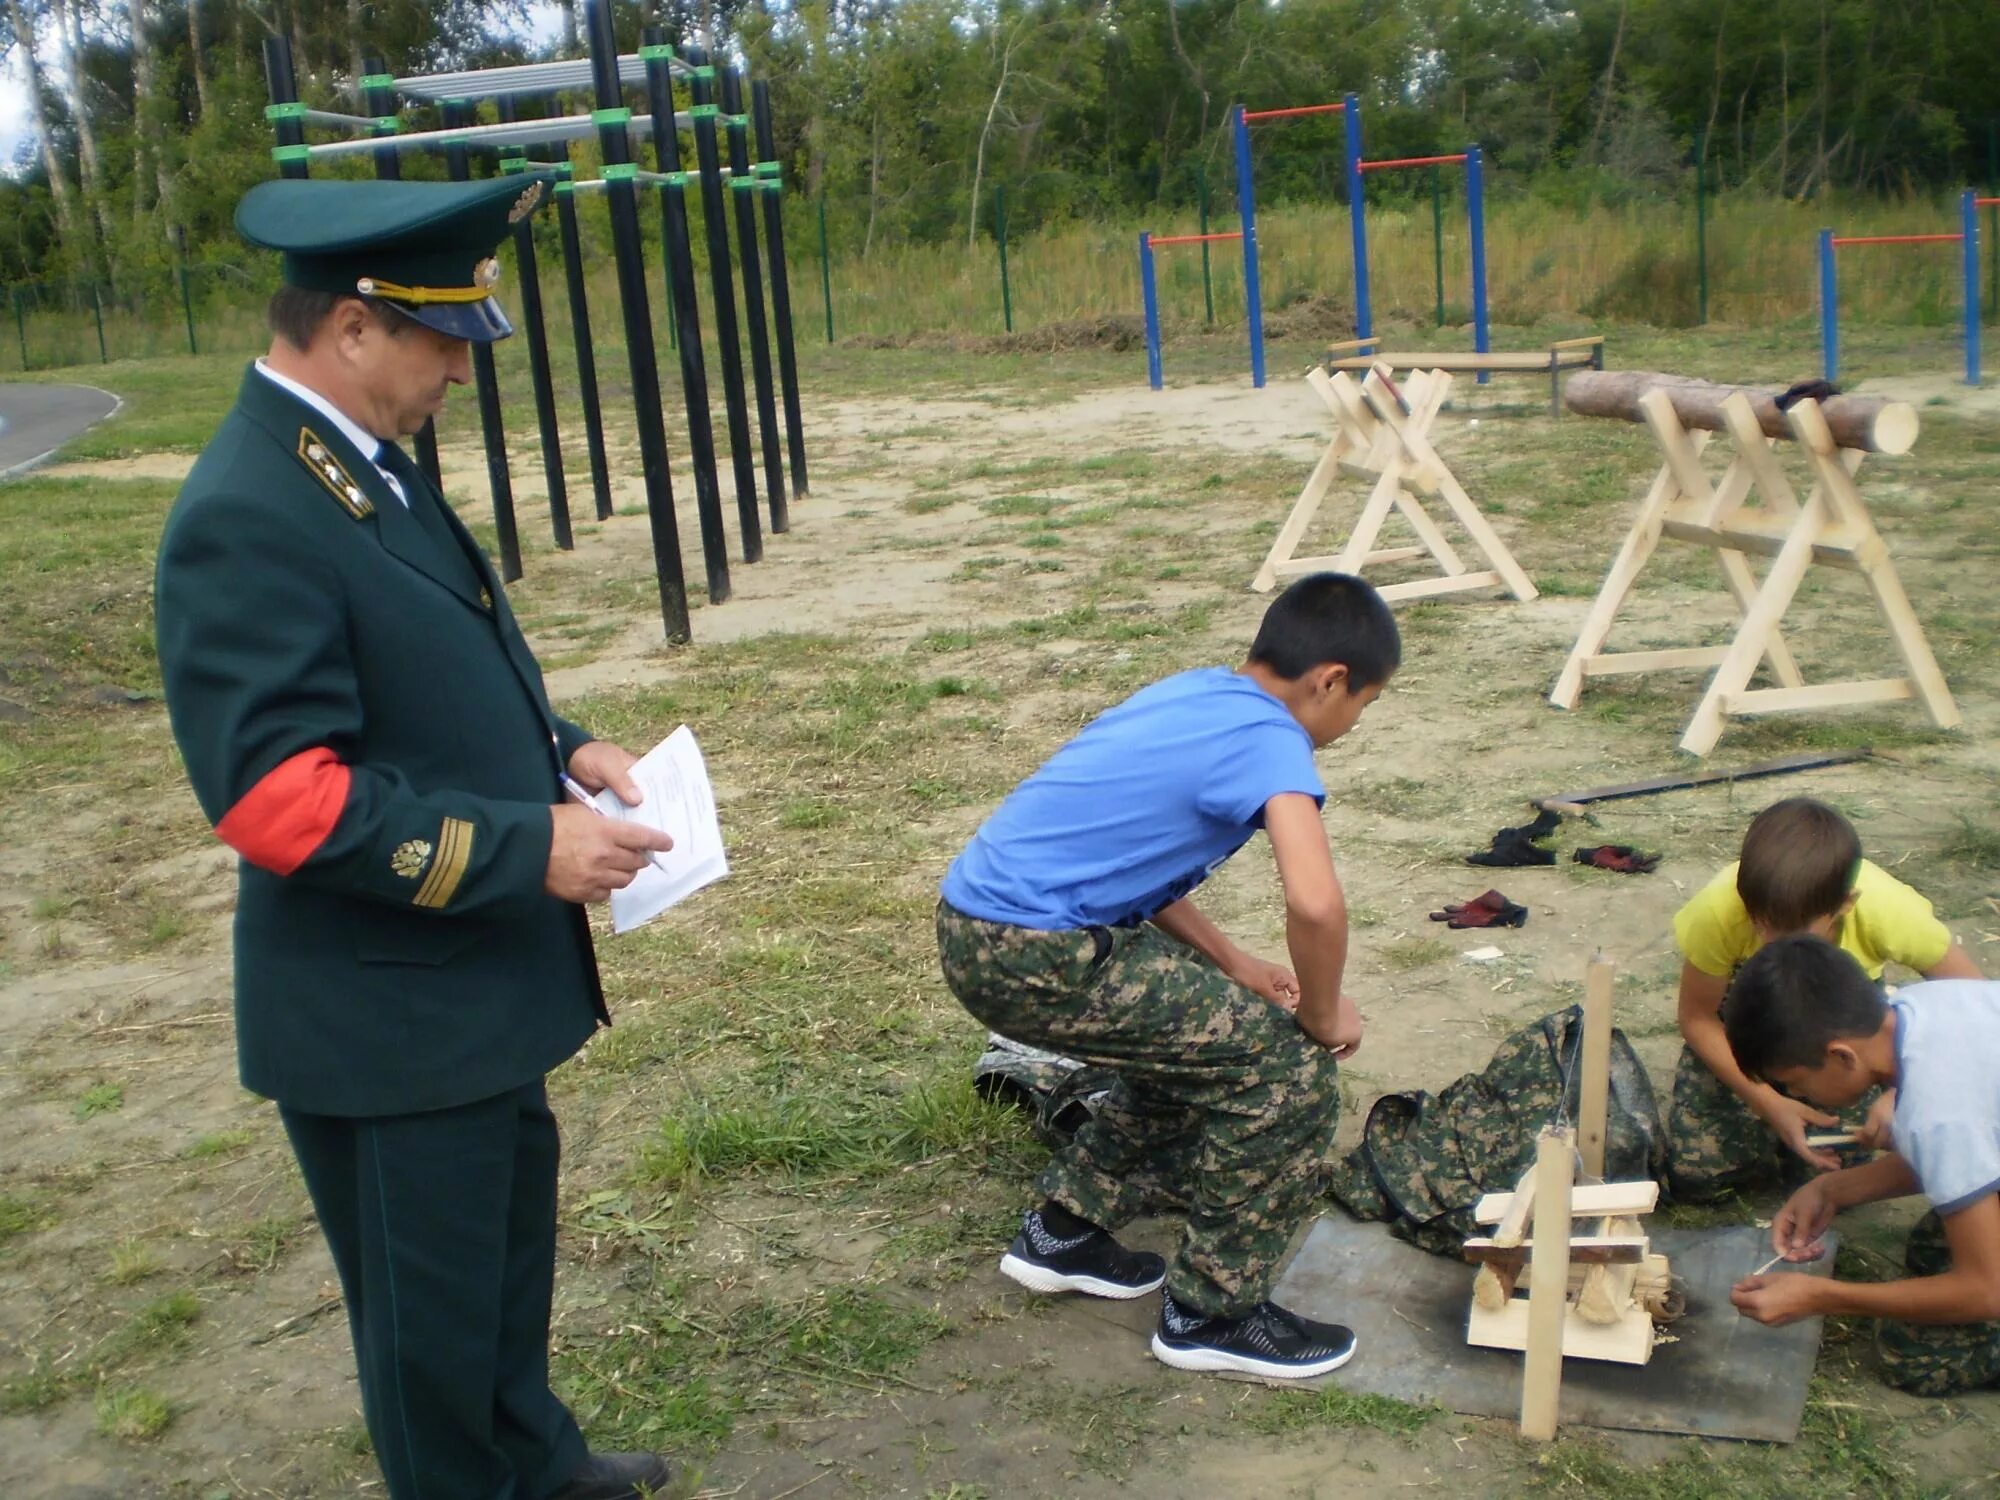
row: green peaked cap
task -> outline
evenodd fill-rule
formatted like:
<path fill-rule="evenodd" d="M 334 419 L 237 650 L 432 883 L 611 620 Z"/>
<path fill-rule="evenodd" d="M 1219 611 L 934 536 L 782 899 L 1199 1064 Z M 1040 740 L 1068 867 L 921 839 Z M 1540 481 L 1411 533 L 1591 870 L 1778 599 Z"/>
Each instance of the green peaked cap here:
<path fill-rule="evenodd" d="M 516 225 L 547 200 L 551 178 L 521 175 L 465 183 L 284 179 L 257 184 L 238 203 L 234 222 L 249 244 L 281 252 L 283 281 L 307 290 L 375 296 L 447 335 L 485 342 L 507 336 L 513 329 L 490 293 L 499 280 L 494 252 Z"/>

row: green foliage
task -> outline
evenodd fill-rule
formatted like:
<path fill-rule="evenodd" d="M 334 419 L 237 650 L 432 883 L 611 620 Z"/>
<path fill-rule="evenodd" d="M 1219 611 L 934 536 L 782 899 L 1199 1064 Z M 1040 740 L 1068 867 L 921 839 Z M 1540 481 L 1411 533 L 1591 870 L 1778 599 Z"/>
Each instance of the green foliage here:
<path fill-rule="evenodd" d="M 124 1101 L 122 1087 L 116 1084 L 103 1083 L 89 1086 L 79 1098 L 75 1107 L 77 1119 L 86 1120 L 98 1115 L 121 1110 Z"/>
<path fill-rule="evenodd" d="M 96 1402 L 96 1424 L 99 1434 L 125 1441 L 142 1442 L 157 1438 L 171 1423 L 174 1413 L 166 1400 L 155 1393 L 141 1388 L 129 1388 L 124 1390 L 100 1392 Z"/>

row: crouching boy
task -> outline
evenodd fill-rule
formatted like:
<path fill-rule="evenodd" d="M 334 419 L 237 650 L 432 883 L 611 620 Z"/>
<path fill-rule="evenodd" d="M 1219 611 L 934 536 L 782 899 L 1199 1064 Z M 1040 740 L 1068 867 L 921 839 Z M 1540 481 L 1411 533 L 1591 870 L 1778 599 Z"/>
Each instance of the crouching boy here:
<path fill-rule="evenodd" d="M 1885 1380 L 1920 1395 L 1938 1396 L 2000 1382 L 2000 981 L 1950 980 L 1914 984 L 1886 1000 L 1850 955 L 1816 938 L 1798 935 L 1769 943 L 1740 969 L 1725 999 L 1726 1038 L 1743 1073 L 1829 1110 L 1846 1109 L 1873 1087 L 1896 1088 L 1892 1150 L 1862 1164 L 1815 1178 L 1795 1192 L 1773 1221 L 1773 1250 L 1793 1261 L 1817 1258 L 1824 1234 L 1840 1209 L 1921 1192 L 1933 1207 L 1910 1234 L 1904 1261 L 1911 1279 L 1858 1284 L 1791 1273 L 1751 1276 L 1736 1284 L 1731 1298 L 1742 1314 L 1773 1326 L 1823 1314 L 1876 1317 Z"/>
<path fill-rule="evenodd" d="M 1302 1318 L 1265 1300 L 1290 1235 L 1310 1210 L 1337 1109 L 1336 1062 L 1359 1046 L 1362 1019 L 1341 988 L 1347 941 L 1347 913 L 1319 811 L 1326 795 L 1312 756 L 1351 729 L 1400 663 L 1400 640 L 1391 612 L 1370 584 L 1342 574 L 1301 578 L 1270 605 L 1244 665 L 1190 670 L 1149 686 L 1099 717 L 1002 802 L 948 871 L 937 913 L 945 981 L 977 1021 L 1009 1038 L 1115 1071 L 1119 1080 L 1098 1112 L 1038 1180 L 1044 1203 L 1029 1212 L 1000 1269 L 1028 1289 L 1130 1299 L 1165 1285 L 1153 1354 L 1177 1368 L 1309 1378 L 1344 1364 L 1355 1348 L 1349 1329 Z M 1191 892 L 1260 828 L 1267 833 L 1284 890 L 1290 969 L 1242 951 L 1193 904 Z M 1112 1234 L 1162 1195 L 1188 1204 L 1186 1235 L 1173 1261 L 1124 1249 Z"/>

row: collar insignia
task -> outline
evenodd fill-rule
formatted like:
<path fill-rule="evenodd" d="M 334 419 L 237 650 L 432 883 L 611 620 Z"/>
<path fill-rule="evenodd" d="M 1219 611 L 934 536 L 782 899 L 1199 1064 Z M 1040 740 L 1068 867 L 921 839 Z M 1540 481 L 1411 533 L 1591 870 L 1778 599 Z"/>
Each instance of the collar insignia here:
<path fill-rule="evenodd" d="M 353 519 L 361 521 L 374 513 L 374 506 L 329 448 L 310 428 L 300 427 L 296 455 L 301 463 Z"/>

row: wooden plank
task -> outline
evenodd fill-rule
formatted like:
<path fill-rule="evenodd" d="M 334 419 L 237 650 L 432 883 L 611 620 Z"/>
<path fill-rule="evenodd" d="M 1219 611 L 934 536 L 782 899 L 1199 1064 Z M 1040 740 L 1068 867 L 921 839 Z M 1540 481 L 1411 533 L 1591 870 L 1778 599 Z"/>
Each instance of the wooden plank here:
<path fill-rule="evenodd" d="M 1786 539 L 1786 533 L 1737 522 L 1727 526 L 1710 527 L 1674 518 L 1662 521 L 1662 533 L 1670 538 L 1716 549 L 1774 557 L 1782 550 Z M 1857 551 L 1865 540 L 1850 531 L 1828 529 L 1813 544 L 1813 561 L 1822 565 L 1858 572 L 1866 571 Z"/>
<path fill-rule="evenodd" d="M 1564 1326 L 1562 1354 L 1567 1358 L 1635 1365 L 1648 1364 L 1655 1343 L 1651 1316 L 1634 1309 L 1616 1325 L 1605 1327 L 1570 1318 Z M 1526 1349 L 1529 1299 L 1515 1297 L 1497 1310 L 1474 1307 L 1468 1317 L 1467 1342 L 1473 1346 L 1517 1351 Z"/>
<path fill-rule="evenodd" d="M 1640 1216 L 1656 1211 L 1660 1189 L 1656 1182 L 1631 1182 L 1576 1186 L 1572 1195 L 1572 1214 L 1577 1217 Z M 1502 1220 L 1515 1195 L 1511 1191 L 1483 1195 L 1474 1206 L 1474 1221 L 1481 1224 L 1497 1224 Z"/>
<path fill-rule="evenodd" d="M 1606 335 L 1589 335 L 1575 338 L 1555 341 L 1549 346 L 1552 350 L 1591 349 L 1605 345 Z"/>
<path fill-rule="evenodd" d="M 1415 560 L 1431 555 L 1424 546 L 1408 545 L 1375 550 L 1360 559 L 1363 567 L 1391 564 Z"/>
<path fill-rule="evenodd" d="M 1530 1262 L 1534 1274 L 1528 1302 L 1520 1425 L 1522 1436 L 1536 1441 L 1552 1441 L 1557 1430 L 1565 1325 L 1567 1318 L 1568 1237 L 1574 1165 L 1574 1136 L 1572 1131 L 1548 1128 L 1538 1138 L 1533 1216 L 1536 1235 Z"/>
<path fill-rule="evenodd" d="M 1744 690 L 1723 695 L 1722 712 L 1727 715 L 1748 715 L 1904 701 L 1916 697 L 1915 685 L 1907 678 L 1880 679 L 1819 684 L 1801 687 Z"/>
<path fill-rule="evenodd" d="M 1641 1264 L 1649 1252 L 1649 1239 L 1645 1236 L 1572 1236 L 1570 1240 L 1570 1258 L 1573 1264 Z M 1496 1238 L 1470 1238 L 1463 1243 L 1462 1252 L 1468 1263 L 1514 1265 L 1527 1260 L 1531 1248 L 1526 1243 L 1510 1246 L 1498 1243 Z"/>
<path fill-rule="evenodd" d="M 1526 1237 L 1528 1218 L 1534 1200 L 1536 1184 L 1536 1173 L 1533 1166 L 1519 1179 L 1506 1211 L 1499 1220 L 1493 1238 L 1495 1245 L 1504 1248 L 1520 1247 Z"/>
<path fill-rule="evenodd" d="M 1482 354 L 1466 351 L 1394 353 L 1339 358 L 1325 361 L 1328 369 L 1364 371 L 1379 365 L 1406 370 L 1418 369 L 1463 372 L 1529 373 L 1546 374 L 1550 369 L 1552 353 L 1545 350 L 1534 352 L 1499 351 Z M 1592 363 L 1593 353 L 1587 349 L 1557 351 L 1553 356 L 1561 368 L 1585 369 Z"/>
<path fill-rule="evenodd" d="M 1425 598 L 1480 588 L 1504 586 L 1504 581 L 1497 572 L 1488 570 L 1446 577 L 1389 584 L 1378 587 L 1378 593 L 1388 602 Z"/>
<path fill-rule="evenodd" d="M 1584 1176 L 1601 1179 L 1604 1171 L 1609 1086 L 1614 970 L 1611 960 L 1600 951 L 1594 954 L 1586 966 L 1579 1081 L 1578 1142 Z"/>
<path fill-rule="evenodd" d="M 1717 665 L 1728 651 L 1726 646 L 1675 648 L 1602 654 L 1585 660 L 1580 666 L 1584 678 L 1641 672 L 1709 667 Z"/>

